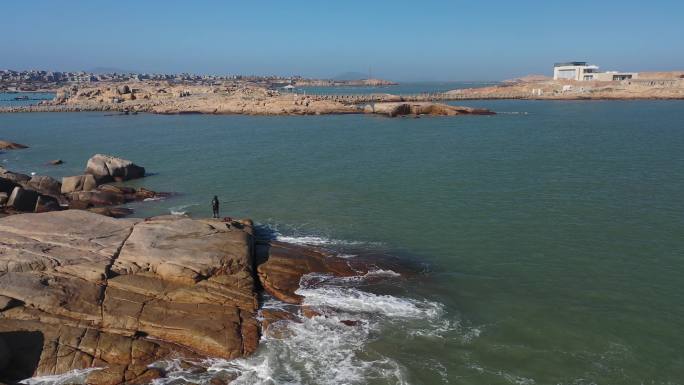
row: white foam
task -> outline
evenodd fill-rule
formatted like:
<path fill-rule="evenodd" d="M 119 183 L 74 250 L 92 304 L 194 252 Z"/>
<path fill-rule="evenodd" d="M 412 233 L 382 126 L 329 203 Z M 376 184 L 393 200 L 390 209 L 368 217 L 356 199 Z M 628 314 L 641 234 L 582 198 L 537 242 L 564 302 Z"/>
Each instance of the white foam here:
<path fill-rule="evenodd" d="M 170 214 L 174 215 L 178 215 L 180 216 L 185 215 L 188 213 L 187 209 L 194 206 L 198 206 L 200 204 L 194 203 L 196 204 L 189 204 L 171 207 L 169 210 Z"/>
<path fill-rule="evenodd" d="M 81 384 L 85 383 L 87 376 L 90 372 L 103 369 L 104 368 L 88 368 L 84 369 L 80 369 L 67 372 L 62 374 L 56 375 L 38 376 L 20 381 L 19 383 L 27 385 L 60 385 Z"/>
<path fill-rule="evenodd" d="M 345 246 L 349 247 L 368 246 L 380 246 L 383 244 L 376 242 L 367 242 L 357 241 L 343 240 L 311 235 L 301 236 L 293 236 L 283 235 L 277 232 L 276 233 L 276 240 L 282 242 L 300 245 L 317 246 L 325 247 L 326 246 Z M 340 254 L 341 257 L 346 258 L 356 256 L 351 254 Z"/>
<path fill-rule="evenodd" d="M 336 287 L 319 287 L 315 288 L 301 288 L 297 290 L 296 294 L 303 296 L 305 305 L 329 307 L 346 312 L 357 313 L 370 313 L 394 319 L 399 318 L 437 319 L 444 313 L 442 304 L 429 301 L 422 301 L 385 295 L 378 295 L 362 291 L 354 288 Z"/>
<path fill-rule="evenodd" d="M 328 274 L 316 273 L 310 273 L 303 276 L 300 280 L 300 288 L 314 288 L 322 284 L 329 286 L 331 285 L 336 286 L 347 286 L 362 282 L 374 278 L 398 278 L 402 275 L 391 270 L 378 269 L 376 270 L 372 270 L 362 275 L 344 277 L 340 277 Z"/>
<path fill-rule="evenodd" d="M 358 245 L 362 244 L 361 242 L 347 241 L 331 239 L 323 237 L 313 236 L 286 236 L 278 234 L 276 240 L 287 243 L 302 245 L 322 246 L 337 245 Z"/>

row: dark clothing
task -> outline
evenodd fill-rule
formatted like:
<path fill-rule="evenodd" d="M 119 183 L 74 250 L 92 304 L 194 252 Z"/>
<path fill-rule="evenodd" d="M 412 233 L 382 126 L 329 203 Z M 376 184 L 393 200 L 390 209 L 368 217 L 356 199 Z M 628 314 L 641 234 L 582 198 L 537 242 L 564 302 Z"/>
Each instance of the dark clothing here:
<path fill-rule="evenodd" d="M 219 218 L 219 202 L 216 196 L 214 198 L 212 201 L 213 218 Z"/>

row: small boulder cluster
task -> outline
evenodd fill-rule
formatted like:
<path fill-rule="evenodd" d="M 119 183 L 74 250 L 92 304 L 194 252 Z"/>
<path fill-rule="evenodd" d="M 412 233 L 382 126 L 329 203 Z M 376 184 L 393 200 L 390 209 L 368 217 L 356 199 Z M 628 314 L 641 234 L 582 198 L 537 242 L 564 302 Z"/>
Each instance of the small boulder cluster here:
<path fill-rule="evenodd" d="M 43 212 L 67 209 L 78 209 L 94 211 L 105 215 L 118 217 L 130 214 L 130 210 L 123 208 L 111 208 L 125 203 L 160 196 L 158 193 L 142 188 L 135 189 L 130 187 L 120 186 L 108 183 L 115 182 L 120 182 L 145 176 L 145 169 L 128 160 L 107 155 L 97 154 L 89 158 L 84 175 L 64 177 L 60 182 L 49 176 L 33 176 L 12 172 L 0 167 L 0 213 L 9 214 L 25 212 Z"/>

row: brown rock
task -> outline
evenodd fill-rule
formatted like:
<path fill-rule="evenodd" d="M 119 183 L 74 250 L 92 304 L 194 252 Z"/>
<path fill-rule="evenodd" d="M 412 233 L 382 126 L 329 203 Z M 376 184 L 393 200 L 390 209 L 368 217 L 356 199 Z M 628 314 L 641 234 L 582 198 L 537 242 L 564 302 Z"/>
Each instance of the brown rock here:
<path fill-rule="evenodd" d="M 39 213 L 60 210 L 61 208 L 59 201 L 54 197 L 47 195 L 40 195 L 37 200 L 35 205 L 34 212 Z"/>
<path fill-rule="evenodd" d="M 102 215 L 115 218 L 122 218 L 130 215 L 134 212 L 132 209 L 124 207 L 99 207 L 95 208 L 89 208 L 88 211 Z"/>
<path fill-rule="evenodd" d="M 20 304 L 21 303 L 13 298 L 1 295 L 0 296 L 0 311 L 2 311 L 8 309 L 12 307 Z"/>
<path fill-rule="evenodd" d="M 95 190 L 90 191 L 78 191 L 68 194 L 67 196 L 70 201 L 76 201 L 87 202 L 89 207 L 121 205 L 126 202 L 125 196 L 123 195 L 110 192 Z"/>
<path fill-rule="evenodd" d="M 49 195 L 58 196 L 61 194 L 61 190 L 62 186 L 60 182 L 48 176 L 33 176 L 26 182 L 22 184 L 25 188 L 33 190 L 45 195 Z"/>
<path fill-rule="evenodd" d="M 89 191 L 93 190 L 98 186 L 93 175 L 86 174 L 84 175 L 65 177 L 62 178 L 61 191 L 62 194 L 68 194 L 73 192 L 82 191 Z"/>
<path fill-rule="evenodd" d="M 140 178 L 145 176 L 145 169 L 128 160 L 123 159 L 107 155 L 99 154 L 95 154 L 88 160 L 85 173 L 93 175 L 98 182 L 101 183 L 112 181 L 123 181 L 131 179 Z"/>
<path fill-rule="evenodd" d="M 0 140 L 0 150 L 1 150 L 24 149 L 29 147 L 28 146 L 21 144 Z"/>
<path fill-rule="evenodd" d="M 435 115 L 450 116 L 467 114 L 486 115 L 492 115 L 496 113 L 485 109 L 476 109 L 468 107 L 454 106 L 440 103 L 428 102 L 381 102 L 366 106 L 363 110 L 367 113 L 383 114 L 392 117 L 407 115 Z"/>
<path fill-rule="evenodd" d="M 0 219 L 0 299 L 9 298 L 13 306 L 0 309 L 0 333 L 24 333 L 12 340 L 12 352 L 21 351 L 22 363 L 11 362 L 21 372 L 15 378 L 58 373 L 93 366 L 106 368 L 89 373 L 87 382 L 95 384 L 146 383 L 161 374 L 156 370 L 146 368 L 150 363 L 174 355 L 235 358 L 250 354 L 257 348 L 259 333 L 256 317 L 257 302 L 254 287 L 251 227 L 236 228 L 220 221 L 181 219 L 169 216 L 144 221 L 109 218 L 79 209 L 39 214 L 17 215 Z M 16 350 L 18 340 L 30 345 L 30 349 Z"/>
<path fill-rule="evenodd" d="M 271 325 L 277 322 L 282 321 L 297 321 L 297 316 L 287 311 L 282 310 L 270 309 L 263 309 L 260 311 L 261 319 L 261 323 L 262 331 L 266 332 Z"/>
<path fill-rule="evenodd" d="M 0 178 L 7 180 L 16 184 L 21 184 L 30 180 L 32 178 L 29 176 L 24 174 L 12 172 L 7 170 L 2 167 L 0 167 Z"/>
<path fill-rule="evenodd" d="M 31 190 L 27 190 L 21 187 L 16 186 L 12 192 L 8 200 L 6 205 L 15 209 L 19 211 L 28 212 L 33 212 L 36 206 L 39 195 L 36 191 Z"/>
<path fill-rule="evenodd" d="M 56 160 L 52 160 L 47 163 L 50 165 L 62 165 L 64 162 L 60 159 L 54 159 Z"/>
<path fill-rule="evenodd" d="M 294 293 L 298 289 L 302 275 L 314 272 L 323 273 L 328 273 L 339 276 L 351 276 L 359 274 L 359 271 L 353 269 L 347 260 L 327 255 L 323 252 L 311 248 L 274 241 L 258 245 L 257 250 L 258 265 L 257 269 L 259 278 L 262 285 L 267 292 L 282 301 L 296 304 L 301 303 L 302 297 Z"/>

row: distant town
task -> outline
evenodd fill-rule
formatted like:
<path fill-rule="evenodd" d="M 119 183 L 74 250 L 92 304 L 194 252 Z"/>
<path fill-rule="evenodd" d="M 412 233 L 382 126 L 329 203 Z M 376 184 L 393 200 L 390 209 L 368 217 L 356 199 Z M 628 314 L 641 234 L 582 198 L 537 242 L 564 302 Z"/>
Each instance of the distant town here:
<path fill-rule="evenodd" d="M 310 79 L 299 76 L 284 77 L 280 76 L 230 75 L 203 75 L 183 73 L 177 74 L 120 73 L 116 72 L 106 73 L 94 73 L 82 71 L 74 72 L 68 72 L 37 70 L 0 70 L 0 91 L 7 92 L 22 92 L 54 90 L 71 84 L 85 84 L 103 82 L 123 82 L 162 81 L 181 84 L 190 83 L 197 85 L 219 85 L 225 82 L 247 83 L 269 87 L 281 87 L 289 85 L 306 86 L 338 86 L 393 85 L 397 83 L 379 79 L 356 79 L 348 80 Z"/>

